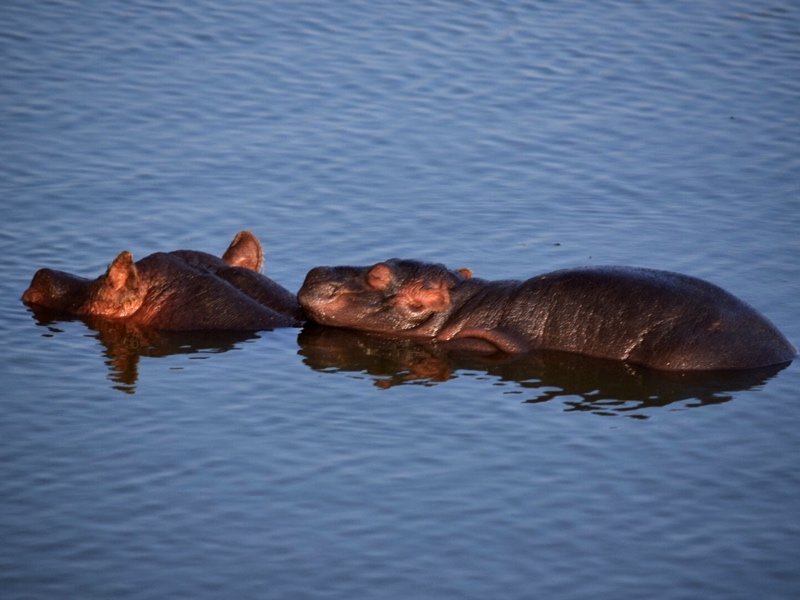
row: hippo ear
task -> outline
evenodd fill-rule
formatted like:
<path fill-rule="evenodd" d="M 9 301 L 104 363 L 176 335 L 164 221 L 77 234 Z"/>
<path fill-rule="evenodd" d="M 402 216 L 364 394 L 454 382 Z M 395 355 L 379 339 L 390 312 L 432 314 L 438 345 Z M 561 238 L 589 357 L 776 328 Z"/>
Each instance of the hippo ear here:
<path fill-rule="evenodd" d="M 139 277 L 137 268 L 133 261 L 132 254 L 128 251 L 122 251 L 114 260 L 109 267 L 106 276 L 106 282 L 110 288 L 116 291 L 127 289 L 134 289 L 139 287 Z"/>
<path fill-rule="evenodd" d="M 146 290 L 141 284 L 141 278 L 130 251 L 123 251 L 113 260 L 104 277 L 98 278 L 97 283 L 88 301 L 81 308 L 80 313 L 89 315 L 115 317 L 126 317 L 134 313 L 141 306 Z"/>
<path fill-rule="evenodd" d="M 456 270 L 458 271 L 457 272 L 462 275 L 465 280 L 471 279 L 473 277 L 473 273 L 471 269 L 467 268 L 460 268 Z"/>
<path fill-rule="evenodd" d="M 263 252 L 262 247 L 259 241 L 251 232 L 245 230 L 237 233 L 230 245 L 221 258 L 230 266 L 243 267 L 255 271 L 260 271 L 263 265 Z"/>
<path fill-rule="evenodd" d="M 387 289 L 392 283 L 394 275 L 390 266 L 384 263 L 379 263 L 371 267 L 366 276 L 366 280 L 369 287 L 375 290 L 381 291 Z"/>

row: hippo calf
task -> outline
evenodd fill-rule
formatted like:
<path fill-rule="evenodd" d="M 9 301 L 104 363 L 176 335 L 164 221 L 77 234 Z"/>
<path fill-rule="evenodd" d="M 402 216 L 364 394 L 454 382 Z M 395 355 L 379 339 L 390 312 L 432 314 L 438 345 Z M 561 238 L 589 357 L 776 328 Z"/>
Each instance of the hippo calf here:
<path fill-rule="evenodd" d="M 121 319 L 132 325 L 167 331 L 226 330 L 254 330 L 295 325 L 302 317 L 302 311 L 293 294 L 259 272 L 263 262 L 263 251 L 257 238 L 247 230 L 237 234 L 221 258 L 203 252 L 187 250 L 154 253 L 134 263 L 131 253 L 123 250 L 113 261 L 104 275 L 92 280 L 56 270 L 39 269 L 21 299 L 27 304 L 45 308 L 69 315 Z"/>
<path fill-rule="evenodd" d="M 673 371 L 747 369 L 789 362 L 795 357 L 797 350 L 770 322 L 749 305 L 715 285 L 693 277 L 665 271 L 625 267 L 576 268 L 552 272 L 523 281 L 488 281 L 472 277 L 469 269 L 451 270 L 442 265 L 395 258 L 369 267 L 318 267 L 309 272 L 297 296 L 308 317 L 321 324 L 406 337 L 429 339 L 474 351 L 520 353 L 541 349 L 564 351 L 640 364 L 650 368 Z"/>

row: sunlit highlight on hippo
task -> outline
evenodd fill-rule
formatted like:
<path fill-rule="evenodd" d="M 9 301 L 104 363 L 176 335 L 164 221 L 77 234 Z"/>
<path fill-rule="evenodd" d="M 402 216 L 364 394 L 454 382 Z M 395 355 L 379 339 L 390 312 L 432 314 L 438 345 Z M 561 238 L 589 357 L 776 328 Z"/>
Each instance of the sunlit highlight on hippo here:
<path fill-rule="evenodd" d="M 187 250 L 154 253 L 134 263 L 131 252 L 123 251 L 117 256 L 104 274 L 94 280 L 47 268 L 38 270 L 22 297 L 23 302 L 71 316 L 96 317 L 125 320 L 127 324 L 167 331 L 227 330 L 254 330 L 295 325 L 302 317 L 302 311 L 292 293 L 259 272 L 263 263 L 263 251 L 257 238 L 248 231 L 239 232 L 221 258 L 203 252 Z"/>
<path fill-rule="evenodd" d="M 404 337 L 428 339 L 480 352 L 522 353 L 540 349 L 557 350 L 625 361 L 657 369 L 674 371 L 746 369 L 790 362 L 798 352 L 776 327 L 749 305 L 715 285 L 693 277 L 665 271 L 626 267 L 577 268 L 552 272 L 523 281 L 490 281 L 474 278 L 468 269 L 451 270 L 442 265 L 394 259 L 368 267 L 320 267 L 310 270 L 297 296 L 308 317 L 321 324 Z"/>

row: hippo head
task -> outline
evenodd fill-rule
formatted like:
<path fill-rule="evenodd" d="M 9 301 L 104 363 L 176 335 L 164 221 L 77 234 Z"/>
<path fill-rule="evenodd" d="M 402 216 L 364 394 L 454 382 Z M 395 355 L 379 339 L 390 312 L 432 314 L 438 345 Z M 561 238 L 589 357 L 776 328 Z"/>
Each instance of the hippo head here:
<path fill-rule="evenodd" d="M 112 262 L 104 274 L 93 280 L 46 268 L 37 271 L 22 298 L 24 303 L 71 315 L 122 318 L 128 317 L 142 309 L 144 318 L 163 308 L 147 295 L 152 290 L 163 293 L 170 290 L 191 294 L 194 288 L 179 289 L 179 278 L 182 273 L 213 273 L 227 267 L 238 267 L 257 272 L 263 265 L 263 250 L 257 238 L 248 231 L 241 231 L 235 237 L 221 258 L 199 251 L 181 250 L 168 253 L 156 253 L 135 264 L 129 251 L 122 251 Z"/>
<path fill-rule="evenodd" d="M 450 290 L 472 276 L 468 268 L 452 271 L 441 265 L 408 260 L 392 259 L 369 267 L 318 267 L 309 272 L 298 294 L 298 300 L 311 318 L 321 324 L 384 333 L 390 333 L 400 330 L 407 333 L 415 331 L 422 336 L 432 335 L 425 326 L 440 314 L 446 314 L 450 306 Z"/>
<path fill-rule="evenodd" d="M 88 315 L 122 317 L 130 315 L 140 307 L 146 291 L 142 285 L 130 252 L 122 251 L 110 265 L 105 274 L 94 280 L 87 279 L 63 272 L 44 268 L 37 271 L 22 298 L 23 302 L 62 312 L 77 315 Z"/>

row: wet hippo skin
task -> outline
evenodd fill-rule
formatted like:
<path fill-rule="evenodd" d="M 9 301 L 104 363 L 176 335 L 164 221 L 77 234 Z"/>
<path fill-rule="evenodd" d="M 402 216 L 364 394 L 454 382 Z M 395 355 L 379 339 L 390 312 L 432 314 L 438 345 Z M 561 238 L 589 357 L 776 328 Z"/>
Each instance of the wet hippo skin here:
<path fill-rule="evenodd" d="M 203 252 L 187 250 L 154 253 L 136 262 L 129 251 L 122 251 L 110 265 L 106 273 L 95 279 L 88 279 L 60 271 L 45 269 L 38 270 L 21 299 L 27 304 L 54 310 L 66 315 L 120 319 L 131 325 L 167 331 L 232 330 L 253 330 L 295 325 L 302 317 L 302 312 L 293 294 L 259 272 L 263 262 L 263 253 L 260 242 L 251 232 L 239 232 L 221 258 Z"/>
<path fill-rule="evenodd" d="M 602 267 L 561 270 L 522 281 L 488 281 L 472 277 L 468 269 L 451 270 L 442 265 L 394 259 L 368 267 L 320 267 L 310 270 L 297 296 L 308 317 L 320 324 L 406 337 L 429 339 L 471 351 L 521 353 L 539 349 L 558 350 L 620 360 L 668 371 L 746 369 L 790 362 L 797 350 L 768 320 L 743 301 L 715 285 L 696 278 L 672 272 L 628 267 Z"/>

